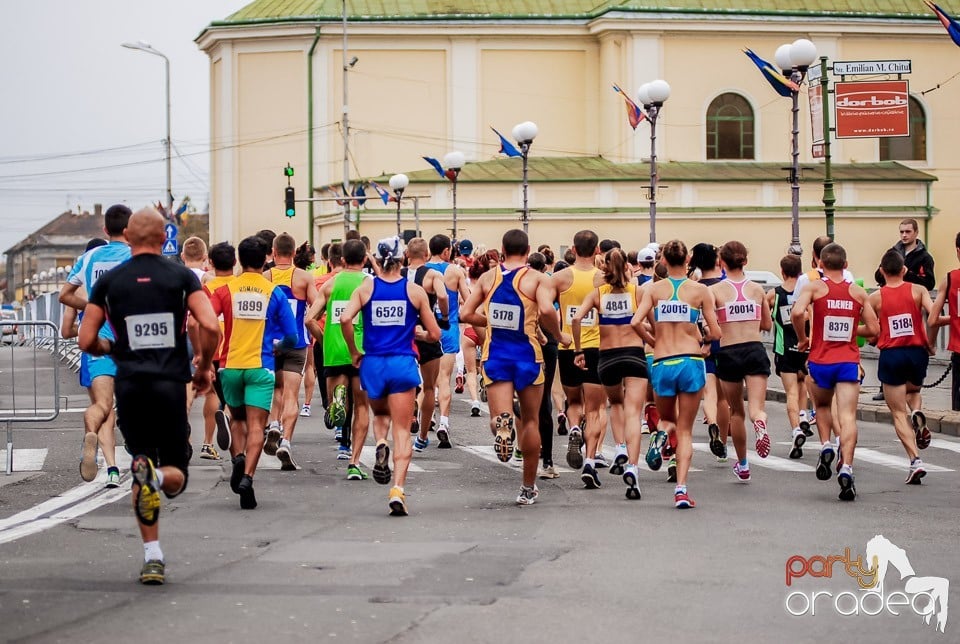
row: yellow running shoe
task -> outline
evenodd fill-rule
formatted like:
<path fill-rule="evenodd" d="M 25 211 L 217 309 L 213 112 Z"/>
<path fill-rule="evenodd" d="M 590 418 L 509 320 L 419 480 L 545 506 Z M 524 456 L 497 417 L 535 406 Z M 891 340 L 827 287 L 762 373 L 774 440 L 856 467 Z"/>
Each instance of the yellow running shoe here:
<path fill-rule="evenodd" d="M 390 516 L 407 516 L 408 514 L 405 502 L 405 495 L 401 488 L 395 486 L 390 490 L 389 497 Z"/>
<path fill-rule="evenodd" d="M 135 480 L 139 485 L 136 495 L 135 509 L 137 516 L 144 525 L 153 526 L 158 520 L 161 502 L 159 492 L 159 485 L 154 467 L 150 459 L 143 455 L 139 455 L 134 458 L 131 468 Z"/>

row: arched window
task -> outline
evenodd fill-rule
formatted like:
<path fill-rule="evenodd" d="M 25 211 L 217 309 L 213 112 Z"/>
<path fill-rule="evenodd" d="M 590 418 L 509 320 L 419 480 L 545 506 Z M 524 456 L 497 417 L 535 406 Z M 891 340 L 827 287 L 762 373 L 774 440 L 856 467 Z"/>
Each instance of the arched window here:
<path fill-rule="evenodd" d="M 715 98 L 708 107 L 706 119 L 706 159 L 755 159 L 754 136 L 754 115 L 750 104 L 740 94 L 726 93 Z"/>
<path fill-rule="evenodd" d="M 926 121 L 923 109 L 919 102 L 911 95 L 909 102 L 910 135 L 908 137 L 880 138 L 880 150 L 879 157 L 881 161 L 894 160 L 926 160 Z"/>

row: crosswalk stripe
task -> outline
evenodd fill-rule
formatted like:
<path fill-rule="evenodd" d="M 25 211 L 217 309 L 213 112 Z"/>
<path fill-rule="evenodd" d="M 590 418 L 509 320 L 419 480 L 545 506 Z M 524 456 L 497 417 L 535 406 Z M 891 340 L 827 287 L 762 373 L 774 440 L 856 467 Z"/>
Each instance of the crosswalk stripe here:
<path fill-rule="evenodd" d="M 855 451 L 854 462 L 862 461 L 904 471 L 908 468 L 908 460 L 905 454 L 898 455 L 894 455 L 866 448 L 857 447 Z M 953 472 L 953 469 L 946 468 L 932 464 L 924 460 L 923 467 L 928 472 Z"/>
<path fill-rule="evenodd" d="M 361 463 L 369 469 L 373 468 L 375 464 L 375 449 L 369 446 L 363 450 L 359 459 Z M 411 460 L 408 468 L 408 472 L 421 473 L 429 471 L 418 465 Z M 392 451 L 391 454 L 391 468 L 392 466 Z"/>
<path fill-rule="evenodd" d="M 30 448 L 13 448 L 13 472 L 29 472 L 42 471 L 45 460 L 48 450 L 45 448 L 34 449 Z M 0 449 L 0 463 L 6 463 L 7 453 L 7 449 Z"/>
<path fill-rule="evenodd" d="M 930 446 L 935 448 L 944 449 L 954 452 L 960 453 L 960 442 L 949 441 L 942 439 L 935 438 L 931 440 Z"/>
<path fill-rule="evenodd" d="M 800 472 L 813 472 L 815 468 L 811 466 L 795 460 L 769 455 L 764 459 L 759 456 L 755 451 L 748 450 L 748 461 L 751 466 L 756 465 L 768 469 L 781 471 Z M 695 442 L 693 444 L 695 451 L 706 452 L 710 452 L 708 443 Z M 735 453 L 731 445 L 728 449 L 730 453 L 731 462 L 736 459 Z"/>

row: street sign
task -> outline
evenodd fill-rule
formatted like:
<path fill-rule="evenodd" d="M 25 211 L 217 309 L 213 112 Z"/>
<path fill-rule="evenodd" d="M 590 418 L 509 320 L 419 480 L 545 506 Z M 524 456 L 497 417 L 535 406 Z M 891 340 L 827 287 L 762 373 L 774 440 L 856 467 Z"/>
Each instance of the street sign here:
<path fill-rule="evenodd" d="M 162 248 L 162 254 L 165 256 L 174 256 L 178 254 L 178 244 L 176 239 L 167 239 Z"/>
<path fill-rule="evenodd" d="M 908 80 L 861 82 L 835 82 L 834 98 L 836 117 L 835 121 L 837 138 L 909 137 L 909 93 Z"/>
<path fill-rule="evenodd" d="M 833 62 L 833 74 L 842 76 L 851 75 L 900 74 L 907 74 L 911 73 L 912 60 L 888 60 L 884 61 L 865 61 Z"/>
<path fill-rule="evenodd" d="M 165 224 L 165 232 L 167 240 L 175 240 L 178 235 L 178 230 L 177 226 L 171 223 Z"/>

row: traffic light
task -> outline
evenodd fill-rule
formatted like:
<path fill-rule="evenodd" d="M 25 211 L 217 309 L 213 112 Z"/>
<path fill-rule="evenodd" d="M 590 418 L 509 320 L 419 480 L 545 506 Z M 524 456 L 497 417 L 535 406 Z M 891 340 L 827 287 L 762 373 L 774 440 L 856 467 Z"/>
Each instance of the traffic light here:
<path fill-rule="evenodd" d="M 287 217 L 295 217 L 295 190 L 293 186 L 287 186 L 285 189 L 285 213 Z"/>

